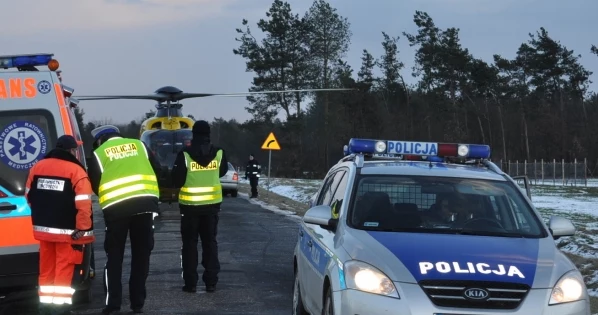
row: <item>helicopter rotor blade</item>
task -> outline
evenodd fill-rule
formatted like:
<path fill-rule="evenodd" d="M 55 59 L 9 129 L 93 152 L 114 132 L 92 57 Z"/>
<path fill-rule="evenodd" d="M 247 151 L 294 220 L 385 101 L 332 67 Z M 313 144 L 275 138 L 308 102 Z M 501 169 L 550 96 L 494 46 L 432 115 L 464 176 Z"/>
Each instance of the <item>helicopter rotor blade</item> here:
<path fill-rule="evenodd" d="M 329 89 L 301 89 L 295 90 L 273 91 L 260 91 L 254 92 L 232 93 L 183 93 L 185 92 L 169 94 L 160 93 L 145 95 L 116 95 L 94 96 L 77 96 L 77 99 L 82 100 L 109 100 L 122 99 L 139 100 L 143 99 L 152 100 L 160 102 L 170 101 L 173 102 L 177 102 L 184 99 L 207 97 L 241 97 L 250 95 L 263 94 L 295 93 L 298 92 L 312 92 L 335 91 L 349 91 L 354 89 L 342 88 L 333 88 Z"/>
<path fill-rule="evenodd" d="M 167 100 L 169 95 L 155 94 L 150 94 L 148 95 L 116 95 L 94 96 L 78 96 L 77 99 L 82 100 L 105 100 L 124 99 L 141 100 L 143 99 L 159 101 Z"/>
<path fill-rule="evenodd" d="M 273 91 L 263 91 L 251 92 L 235 93 L 231 93 L 213 94 L 210 96 L 221 97 L 240 97 L 259 94 L 278 94 L 285 93 L 308 92 L 313 92 L 336 91 L 350 91 L 355 89 L 343 88 L 331 88 L 329 89 L 301 89 L 295 90 Z"/>

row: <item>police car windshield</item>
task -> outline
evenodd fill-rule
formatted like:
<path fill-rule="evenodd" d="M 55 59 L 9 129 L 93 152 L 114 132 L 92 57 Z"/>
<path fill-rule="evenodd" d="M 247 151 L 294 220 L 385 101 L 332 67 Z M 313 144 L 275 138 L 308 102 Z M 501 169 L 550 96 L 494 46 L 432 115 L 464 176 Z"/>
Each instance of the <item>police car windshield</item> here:
<path fill-rule="evenodd" d="M 545 236 L 545 232 L 531 208 L 514 185 L 508 182 L 474 179 L 421 176 L 360 176 L 356 194 L 349 213 L 349 224 L 355 229 L 385 231 L 435 233 L 452 233 L 459 234 L 539 238 Z"/>

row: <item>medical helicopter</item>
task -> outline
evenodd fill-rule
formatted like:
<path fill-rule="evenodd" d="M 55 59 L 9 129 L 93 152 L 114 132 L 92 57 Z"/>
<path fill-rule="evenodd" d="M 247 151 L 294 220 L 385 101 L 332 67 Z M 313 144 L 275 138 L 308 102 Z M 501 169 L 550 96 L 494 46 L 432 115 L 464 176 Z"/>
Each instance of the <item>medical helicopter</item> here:
<path fill-rule="evenodd" d="M 193 118 L 184 116 L 181 101 L 185 99 L 207 97 L 240 97 L 259 94 L 294 93 L 303 92 L 347 91 L 352 89 L 341 88 L 321 89 L 309 89 L 274 91 L 267 91 L 223 94 L 207 93 L 187 93 L 173 86 L 165 86 L 156 90 L 154 94 L 138 95 L 115 95 L 93 96 L 76 96 L 77 100 L 152 100 L 157 102 L 155 115 L 142 122 L 139 137 L 155 155 L 162 168 L 159 181 L 161 186 L 160 201 L 169 203 L 178 201 L 178 189 L 171 188 L 172 182 L 170 175 L 174 162 L 179 151 L 190 144 L 192 137 L 192 127 L 195 121 Z"/>

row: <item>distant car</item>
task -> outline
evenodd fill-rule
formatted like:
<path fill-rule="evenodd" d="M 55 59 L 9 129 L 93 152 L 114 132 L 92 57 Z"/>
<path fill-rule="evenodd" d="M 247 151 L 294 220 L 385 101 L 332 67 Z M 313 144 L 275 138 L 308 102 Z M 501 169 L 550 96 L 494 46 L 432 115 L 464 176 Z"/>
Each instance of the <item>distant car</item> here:
<path fill-rule="evenodd" d="M 547 225 L 532 203 L 527 177 L 522 177 L 526 190 L 520 190 L 515 182 L 516 177 L 510 177 L 489 160 L 490 148 L 485 145 L 368 140 L 352 138 L 345 151 L 345 157 L 329 170 L 311 207 L 305 214 L 299 228 L 294 256 L 295 281 L 292 314 L 302 315 L 311 314 L 339 315 L 344 314 L 409 314 L 413 315 L 468 314 L 490 315 L 507 314 L 531 314 L 590 315 L 590 302 L 583 276 L 570 259 L 556 247 L 554 239 L 575 235 L 575 227 L 567 218 L 552 216 Z"/>
<path fill-rule="evenodd" d="M 224 196 L 230 193 L 231 197 L 237 197 L 238 193 L 238 173 L 232 164 L 229 161 L 228 166 L 228 170 L 225 176 L 220 179 Z"/>

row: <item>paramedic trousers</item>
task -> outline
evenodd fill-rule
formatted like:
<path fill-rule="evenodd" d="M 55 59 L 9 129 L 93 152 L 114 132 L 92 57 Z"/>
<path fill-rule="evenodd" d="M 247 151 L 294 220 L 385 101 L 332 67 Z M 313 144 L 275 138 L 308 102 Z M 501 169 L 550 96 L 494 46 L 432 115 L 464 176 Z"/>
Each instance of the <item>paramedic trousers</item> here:
<path fill-rule="evenodd" d="M 251 196 L 253 197 L 257 197 L 258 195 L 258 191 L 257 187 L 258 185 L 259 177 L 258 177 L 254 175 L 250 175 L 249 180 L 250 180 L 251 192 Z"/>
<path fill-rule="evenodd" d="M 40 245 L 39 286 L 38 294 L 41 308 L 63 308 L 72 305 L 72 298 L 75 291 L 73 287 L 78 280 L 78 276 L 75 272 L 76 265 L 81 264 L 83 260 L 83 245 L 73 245 L 69 243 L 40 241 Z"/>
<path fill-rule="evenodd" d="M 131 308 L 142 308 L 146 298 L 146 280 L 149 272 L 150 256 L 154 246 L 154 238 L 153 213 L 142 213 L 130 217 L 112 221 L 106 221 L 106 226 L 104 247 L 107 257 L 107 261 L 104 272 L 104 288 L 106 295 L 106 306 L 114 308 L 120 308 L 122 301 L 122 286 L 121 282 L 122 274 L 122 266 L 128 231 L 130 231 L 131 255 L 131 266 L 129 282 L 129 295 L 131 304 Z"/>
<path fill-rule="evenodd" d="M 220 270 L 220 265 L 218 257 L 217 232 L 217 227 L 219 219 L 219 214 L 208 214 L 204 215 L 182 215 L 181 220 L 181 232 L 183 245 L 182 248 L 182 261 L 183 277 L 186 288 L 196 288 L 199 276 L 197 272 L 198 260 L 198 235 L 201 239 L 202 251 L 202 259 L 201 263 L 204 268 L 202 279 L 206 286 L 216 285 L 218 281 L 218 274 Z"/>

